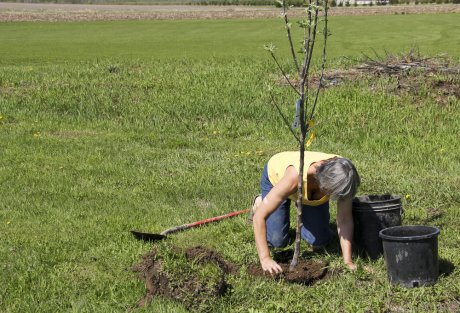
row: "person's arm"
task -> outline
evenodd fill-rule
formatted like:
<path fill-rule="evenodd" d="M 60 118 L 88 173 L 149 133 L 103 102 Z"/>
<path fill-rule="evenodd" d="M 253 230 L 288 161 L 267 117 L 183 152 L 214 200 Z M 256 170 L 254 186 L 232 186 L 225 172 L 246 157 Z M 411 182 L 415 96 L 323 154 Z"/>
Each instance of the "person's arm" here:
<path fill-rule="evenodd" d="M 266 220 L 270 215 L 273 212 L 278 208 L 281 203 L 297 190 L 298 173 L 293 166 L 289 166 L 286 170 L 282 178 L 270 191 L 259 205 L 253 218 L 253 224 L 255 240 L 259 258 L 263 270 L 272 273 L 277 273 L 282 272 L 281 267 L 271 258 L 266 237 Z"/>
<path fill-rule="evenodd" d="M 350 270 L 355 270 L 357 265 L 354 265 L 352 258 L 352 250 L 353 230 L 354 226 L 352 214 L 352 200 L 348 199 L 340 200 L 340 198 L 337 202 L 337 228 L 344 262 Z"/>

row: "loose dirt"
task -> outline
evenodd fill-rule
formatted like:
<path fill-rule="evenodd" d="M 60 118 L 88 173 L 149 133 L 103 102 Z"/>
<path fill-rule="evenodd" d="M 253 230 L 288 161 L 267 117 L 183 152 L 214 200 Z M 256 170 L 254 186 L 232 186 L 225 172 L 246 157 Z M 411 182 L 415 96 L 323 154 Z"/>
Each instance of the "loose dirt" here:
<path fill-rule="evenodd" d="M 307 260 L 300 260 L 294 271 L 289 271 L 289 263 L 279 263 L 283 270 L 283 272 L 279 274 L 272 274 L 263 271 L 263 270 L 259 264 L 253 265 L 248 268 L 248 273 L 252 276 L 257 277 L 261 277 L 278 280 L 282 280 L 290 283 L 294 283 L 306 285 L 310 285 L 315 282 L 325 277 L 327 270 L 327 263 L 321 261 Z"/>
<path fill-rule="evenodd" d="M 215 264 L 221 268 L 225 274 L 237 274 L 239 270 L 239 266 L 233 263 L 226 261 L 220 254 L 213 250 L 198 246 L 199 247 L 194 247 L 186 249 L 185 253 L 189 261 L 193 261 L 202 264 L 211 263 Z"/>
<path fill-rule="evenodd" d="M 184 250 L 177 248 L 173 248 L 172 254 L 178 256 L 184 254 L 188 262 L 194 262 L 201 265 L 213 264 L 219 267 L 221 271 L 219 277 L 213 280 L 204 280 L 197 275 L 191 274 L 186 277 L 178 277 L 173 273 L 164 270 L 164 261 L 159 254 L 156 247 L 144 255 L 140 263 L 133 266 L 132 270 L 138 273 L 140 279 L 144 280 L 147 290 L 146 294 L 137 302 L 136 307 L 142 307 L 150 303 L 154 296 L 163 296 L 177 300 L 185 305 L 189 309 L 204 305 L 212 299 L 224 295 L 228 288 L 226 280 L 226 274 L 236 274 L 239 269 L 238 265 L 225 261 L 223 257 L 213 250 L 198 246 Z"/>
<path fill-rule="evenodd" d="M 138 274 L 140 279 L 144 281 L 147 290 L 145 295 L 137 302 L 135 307 L 142 307 L 150 303 L 155 296 L 162 296 L 177 300 L 183 304 L 189 309 L 212 307 L 212 301 L 225 294 L 229 287 L 227 280 L 227 275 L 239 275 L 239 265 L 227 261 L 216 251 L 199 246 L 185 249 L 174 247 L 166 254 L 162 253 L 155 247 L 144 255 L 140 263 L 133 266 L 132 270 Z M 254 277 L 260 277 L 305 285 L 309 285 L 325 277 L 327 270 L 327 264 L 321 261 L 307 260 L 300 260 L 295 271 L 290 272 L 288 260 L 280 260 L 286 263 L 279 263 L 283 269 L 283 273 L 276 275 L 271 275 L 263 271 L 259 264 L 251 265 L 248 269 L 248 274 Z M 185 276 L 180 273 L 171 273 L 169 269 L 165 269 L 167 262 L 174 262 L 178 260 L 178 256 L 186 256 L 181 261 L 195 266 L 195 271 L 198 265 L 204 266 L 212 264 L 218 267 L 221 271 L 219 275 L 211 280 L 204 278 L 200 274 L 188 272 Z M 163 257 L 167 254 L 167 260 Z"/>
<path fill-rule="evenodd" d="M 280 9 L 272 6 L 204 6 L 170 5 L 105 5 L 65 4 L 15 3 L 0 3 L 0 21 L 48 21 L 52 22 L 63 21 L 89 21 L 112 20 L 160 20 L 193 19 L 225 19 L 242 18 L 246 19 L 267 18 L 277 18 L 280 14 Z M 330 16 L 339 16 L 406 14 L 447 13 L 460 13 L 460 6 L 453 4 L 435 5 L 408 5 L 361 7 L 332 7 L 329 12 Z M 301 16 L 304 12 L 304 8 L 294 8 L 290 10 L 290 17 Z"/>

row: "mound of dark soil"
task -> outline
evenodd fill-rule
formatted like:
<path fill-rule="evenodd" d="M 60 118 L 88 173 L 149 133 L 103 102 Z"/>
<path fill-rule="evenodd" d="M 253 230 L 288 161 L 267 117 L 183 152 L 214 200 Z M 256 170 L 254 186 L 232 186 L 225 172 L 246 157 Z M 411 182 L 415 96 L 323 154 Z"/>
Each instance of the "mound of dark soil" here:
<path fill-rule="evenodd" d="M 222 256 L 215 251 L 200 246 L 191 248 L 185 250 L 174 247 L 166 252 L 164 247 L 159 252 L 159 248 L 155 247 L 145 255 L 140 263 L 133 266 L 133 271 L 138 273 L 140 278 L 145 281 L 147 292 L 137 303 L 138 308 L 144 306 L 150 303 L 154 296 L 163 296 L 177 300 L 181 302 L 189 309 L 208 306 L 212 300 L 224 294 L 228 290 L 228 285 L 225 278 L 227 274 L 238 272 L 238 266 L 229 262 L 226 262 Z M 170 264 L 180 264 L 173 266 Z M 209 264 L 213 267 L 209 269 Z"/>
<path fill-rule="evenodd" d="M 190 310 L 207 311 L 212 311 L 213 303 L 217 298 L 225 294 L 229 286 L 226 280 L 228 274 L 238 274 L 240 268 L 236 264 L 226 261 L 220 254 L 213 250 L 199 246 L 185 249 L 160 244 L 144 255 L 140 263 L 133 266 L 133 271 L 138 273 L 139 277 L 144 281 L 147 289 L 146 294 L 137 302 L 136 307 L 142 307 L 150 303 L 154 296 L 162 296 L 177 300 Z M 293 272 L 289 271 L 289 253 L 278 255 L 276 259 L 283 269 L 283 273 L 274 276 L 264 272 L 259 264 L 250 266 L 248 272 L 250 276 L 281 280 L 291 283 L 309 285 L 325 276 L 327 267 L 325 262 L 310 260 L 299 260 L 299 264 Z"/>
<path fill-rule="evenodd" d="M 263 271 L 263 270 L 259 264 L 250 266 L 248 269 L 248 273 L 253 276 L 258 277 L 262 277 L 279 280 L 280 279 L 292 283 L 296 283 L 300 284 L 309 285 L 313 283 L 318 280 L 322 279 L 326 275 L 327 269 L 327 263 L 319 261 L 309 260 L 300 260 L 294 271 L 289 271 L 289 263 L 279 263 L 283 270 L 283 272 L 279 274 L 272 274 Z"/>
<path fill-rule="evenodd" d="M 189 261 L 193 261 L 202 264 L 211 263 L 215 264 L 221 268 L 225 274 L 237 274 L 240 268 L 236 264 L 229 262 L 225 261 L 225 260 L 220 254 L 213 250 L 205 248 L 201 246 L 189 248 L 185 250 L 186 256 Z"/>

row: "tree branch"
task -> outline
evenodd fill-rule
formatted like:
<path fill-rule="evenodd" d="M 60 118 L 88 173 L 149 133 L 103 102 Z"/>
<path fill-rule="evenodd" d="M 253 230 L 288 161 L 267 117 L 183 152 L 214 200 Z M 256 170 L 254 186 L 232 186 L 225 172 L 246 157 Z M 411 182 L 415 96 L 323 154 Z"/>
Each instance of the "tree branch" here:
<path fill-rule="evenodd" d="M 313 37 L 310 45 L 308 58 L 307 69 L 305 75 L 308 75 L 309 70 L 313 53 L 313 50 L 315 45 L 317 29 L 318 15 L 318 8 L 319 2 L 320 1 L 316 0 L 315 5 L 314 23 L 313 30 Z"/>
<path fill-rule="evenodd" d="M 295 54 L 292 38 L 290 30 L 290 26 L 287 15 L 286 10 L 286 5 L 285 0 L 282 1 L 284 19 L 287 32 L 291 53 L 298 73 L 300 73 L 300 69 L 298 63 L 297 58 Z"/>
<path fill-rule="evenodd" d="M 289 122 L 276 103 L 276 102 L 272 94 L 270 92 L 270 96 L 273 104 L 277 110 L 278 112 L 281 116 L 284 122 L 293 135 L 297 141 L 298 142 L 300 143 L 300 139 L 294 131 L 293 131 Z"/>
<path fill-rule="evenodd" d="M 325 23 L 323 32 L 324 34 L 324 40 L 322 57 L 321 73 L 318 85 L 316 92 L 315 98 L 311 112 L 309 119 L 309 121 L 313 119 L 318 99 L 319 92 L 322 85 L 323 78 L 324 74 L 326 61 L 327 57 L 326 52 L 327 39 L 329 35 L 328 26 L 328 2 L 329 1 L 325 0 L 325 14 L 324 23 Z"/>
<path fill-rule="evenodd" d="M 307 21 L 308 35 L 305 45 L 304 43 L 305 55 L 304 60 L 302 64 L 302 72 L 303 73 L 299 74 L 299 79 L 301 80 L 302 86 L 304 83 L 306 74 L 308 73 L 308 70 L 306 66 L 310 51 L 311 28 L 311 12 L 312 11 L 308 10 Z M 311 5 L 311 0 L 309 0 L 309 5 Z"/>
<path fill-rule="evenodd" d="M 273 52 L 270 52 L 271 55 L 279 69 L 282 73 L 284 77 L 295 92 L 299 95 L 300 95 L 299 91 L 297 89 L 292 83 L 289 79 L 288 77 L 282 68 L 275 56 Z"/>

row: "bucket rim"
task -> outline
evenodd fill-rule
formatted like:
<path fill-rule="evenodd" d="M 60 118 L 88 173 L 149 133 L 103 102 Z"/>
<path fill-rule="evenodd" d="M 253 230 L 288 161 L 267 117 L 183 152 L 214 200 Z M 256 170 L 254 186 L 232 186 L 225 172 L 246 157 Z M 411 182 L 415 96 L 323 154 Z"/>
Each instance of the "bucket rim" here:
<path fill-rule="evenodd" d="M 392 204 L 384 206 L 379 207 L 361 206 L 354 206 L 352 207 L 352 211 L 357 212 L 381 212 L 397 210 L 402 210 L 402 204 L 400 203 L 396 203 L 398 204 Z"/>
<path fill-rule="evenodd" d="M 400 195 L 387 193 L 388 194 L 371 194 L 359 196 L 354 197 L 352 201 L 354 205 L 355 204 L 370 204 L 387 203 L 393 201 L 399 201 L 401 200 L 401 196 Z M 384 196 L 388 196 L 392 198 L 390 199 L 383 200 L 367 201 L 362 201 L 363 198 L 368 197 L 382 197 Z"/>
<path fill-rule="evenodd" d="M 440 232 L 440 230 L 438 227 L 425 225 L 401 225 L 403 226 L 398 226 L 390 227 L 383 229 L 379 232 L 379 237 L 385 240 L 394 241 L 414 241 L 432 238 L 438 236 Z M 391 236 L 384 233 L 386 231 L 395 229 L 408 228 L 422 228 L 422 227 L 426 229 L 427 228 L 431 228 L 432 232 L 428 234 L 423 235 L 409 236 Z"/>

